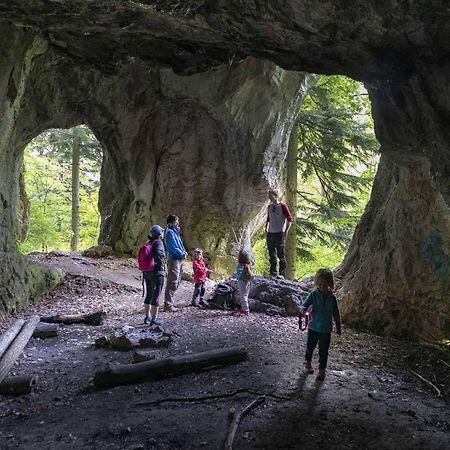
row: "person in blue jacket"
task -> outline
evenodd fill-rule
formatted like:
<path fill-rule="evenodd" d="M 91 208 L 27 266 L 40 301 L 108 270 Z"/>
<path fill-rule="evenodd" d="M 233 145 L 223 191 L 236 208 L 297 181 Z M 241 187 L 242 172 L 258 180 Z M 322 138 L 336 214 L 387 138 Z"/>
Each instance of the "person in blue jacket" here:
<path fill-rule="evenodd" d="M 188 255 L 181 239 L 179 224 L 179 218 L 172 214 L 167 216 L 167 226 L 165 234 L 165 243 L 168 256 L 167 261 L 167 279 L 165 291 L 164 311 L 169 312 L 176 312 L 178 309 L 173 304 L 173 297 L 175 292 L 178 288 L 180 283 L 183 269 L 183 261 Z"/>
<path fill-rule="evenodd" d="M 315 348 L 319 343 L 319 371 L 317 377 L 318 380 L 324 380 L 328 357 L 328 353 L 330 345 L 333 319 L 335 323 L 337 336 L 341 334 L 341 325 L 340 314 L 336 298 L 333 293 L 334 285 L 334 279 L 332 271 L 323 267 L 317 271 L 314 281 L 316 287 L 308 296 L 300 307 L 300 314 L 305 313 L 308 309 L 309 315 L 307 342 L 305 356 L 305 373 L 314 373 L 312 365 L 312 356 Z"/>

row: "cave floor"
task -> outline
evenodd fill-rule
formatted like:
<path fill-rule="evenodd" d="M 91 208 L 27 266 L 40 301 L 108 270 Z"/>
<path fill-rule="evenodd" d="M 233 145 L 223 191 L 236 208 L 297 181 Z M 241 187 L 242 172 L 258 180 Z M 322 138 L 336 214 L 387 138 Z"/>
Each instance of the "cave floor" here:
<path fill-rule="evenodd" d="M 94 260 L 70 255 L 34 255 L 35 259 L 60 267 L 71 273 L 59 287 L 42 302 L 1 322 L 0 331 L 4 331 L 17 317 L 86 312 L 102 309 L 108 314 L 103 325 L 95 327 L 83 325 L 61 326 L 57 338 L 31 340 L 10 374 L 20 375 L 33 374 L 39 379 L 33 393 L 20 397 L 0 396 L 0 449 L 159 449 L 222 448 L 229 425 L 230 407 L 241 409 L 263 394 L 266 401 L 241 420 L 234 443 L 236 449 L 450 449 L 450 370 L 446 354 L 431 348 L 344 328 L 342 338 L 333 335 L 327 377 L 324 382 L 317 382 L 314 375 L 302 374 L 302 360 L 307 334 L 299 331 L 296 319 L 253 314 L 246 318 L 235 317 L 226 312 L 188 307 L 193 288 L 193 284 L 184 280 L 176 294 L 177 313 L 161 313 L 169 329 L 177 334 L 169 348 L 153 350 L 157 358 L 232 346 L 244 346 L 249 354 L 248 362 L 162 380 L 95 391 L 92 387 L 93 374 L 106 363 L 131 363 L 131 353 L 95 348 L 94 340 L 126 325 L 140 325 L 143 319 L 140 279 L 134 260 L 106 258 Z M 441 398 L 430 386 L 413 375 L 412 369 L 441 389 Z M 152 405 L 137 404 L 152 400 Z"/>

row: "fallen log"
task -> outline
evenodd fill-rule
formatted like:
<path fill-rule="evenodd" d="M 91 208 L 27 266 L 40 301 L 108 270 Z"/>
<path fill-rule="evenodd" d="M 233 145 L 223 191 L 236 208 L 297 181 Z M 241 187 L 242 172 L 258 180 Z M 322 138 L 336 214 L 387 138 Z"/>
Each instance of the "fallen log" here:
<path fill-rule="evenodd" d="M 35 338 L 39 338 L 43 339 L 52 337 L 56 337 L 58 334 L 58 325 L 56 324 L 43 323 L 38 325 L 35 330 L 32 337 Z"/>
<path fill-rule="evenodd" d="M 22 327 L 25 322 L 25 320 L 21 319 L 17 319 L 11 327 L 3 333 L 0 337 L 0 358 L 20 331 Z"/>
<path fill-rule="evenodd" d="M 105 314 L 103 311 L 97 311 L 97 312 L 86 314 L 81 314 L 69 315 L 61 314 L 50 316 L 45 317 L 41 317 L 41 322 L 50 323 L 59 323 L 67 325 L 76 324 L 84 324 L 97 326 L 102 324 Z"/>
<path fill-rule="evenodd" d="M 231 348 L 220 349 L 189 355 L 177 356 L 150 361 L 113 367 L 108 366 L 104 369 L 96 372 L 93 381 L 96 388 L 107 388 L 119 385 L 136 383 L 145 381 L 161 379 L 192 372 L 207 368 L 218 367 L 245 361 L 248 357 L 247 353 L 244 348 L 236 347 Z"/>
<path fill-rule="evenodd" d="M 0 394 L 5 395 L 23 395 L 28 394 L 32 391 L 32 387 L 36 385 L 36 378 L 33 376 L 14 376 L 5 378 L 3 382 L 0 385 Z"/>
<path fill-rule="evenodd" d="M 34 316 L 25 323 L 22 328 L 1 358 L 0 361 L 0 383 L 5 379 L 9 371 L 15 362 L 22 352 L 32 335 L 36 327 L 39 322 L 39 316 Z"/>

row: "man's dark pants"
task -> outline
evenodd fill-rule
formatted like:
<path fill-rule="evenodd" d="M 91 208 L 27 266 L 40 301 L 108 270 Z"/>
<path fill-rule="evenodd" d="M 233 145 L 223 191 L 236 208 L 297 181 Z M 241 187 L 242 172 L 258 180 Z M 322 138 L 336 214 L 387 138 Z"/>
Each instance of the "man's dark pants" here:
<path fill-rule="evenodd" d="M 285 252 L 285 246 L 284 233 L 280 232 L 281 233 L 267 233 L 267 246 L 269 255 L 270 265 L 270 273 L 273 277 L 277 275 L 277 258 L 279 261 L 279 275 L 285 276 L 286 267 Z"/>

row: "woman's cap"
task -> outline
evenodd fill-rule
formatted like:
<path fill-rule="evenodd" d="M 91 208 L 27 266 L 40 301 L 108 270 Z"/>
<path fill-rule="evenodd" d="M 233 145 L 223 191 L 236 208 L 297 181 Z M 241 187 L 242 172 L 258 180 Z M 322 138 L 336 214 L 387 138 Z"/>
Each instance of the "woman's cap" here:
<path fill-rule="evenodd" d="M 162 235 L 164 234 L 164 230 L 161 226 L 157 225 L 153 225 L 150 231 L 150 235 L 153 236 L 157 236 Z"/>

